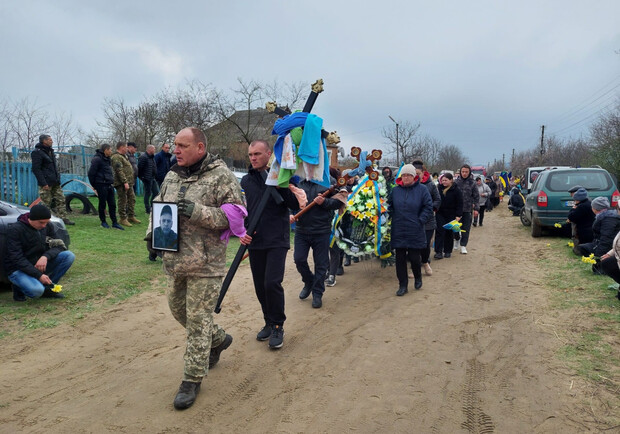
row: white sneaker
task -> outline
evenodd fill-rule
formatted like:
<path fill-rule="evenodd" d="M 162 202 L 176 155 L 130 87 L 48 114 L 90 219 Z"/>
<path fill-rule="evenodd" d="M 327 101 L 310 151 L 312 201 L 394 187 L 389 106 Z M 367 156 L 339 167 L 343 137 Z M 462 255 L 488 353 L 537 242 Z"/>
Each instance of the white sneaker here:
<path fill-rule="evenodd" d="M 456 250 L 458 250 L 460 246 L 460 239 L 458 240 L 454 240 L 454 245 L 453 249 Z"/>
<path fill-rule="evenodd" d="M 423 266 L 425 273 L 427 276 L 431 276 L 432 274 L 432 269 L 429 263 L 424 263 Z"/>
<path fill-rule="evenodd" d="M 468 253 L 466 248 L 465 246 L 461 246 L 461 254 L 466 254 Z"/>

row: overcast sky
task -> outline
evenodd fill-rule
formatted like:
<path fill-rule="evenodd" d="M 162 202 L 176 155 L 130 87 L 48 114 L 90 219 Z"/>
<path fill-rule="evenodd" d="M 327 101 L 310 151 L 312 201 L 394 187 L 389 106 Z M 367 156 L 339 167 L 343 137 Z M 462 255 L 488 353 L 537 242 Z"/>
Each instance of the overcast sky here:
<path fill-rule="evenodd" d="M 388 115 L 401 122 L 421 123 L 420 133 L 460 147 L 473 163 L 486 163 L 505 154 L 507 162 L 514 147 L 518 151 L 532 148 L 540 140 L 540 125 L 546 125 L 546 134 L 565 138 L 587 133 L 590 122 L 620 95 L 620 1 L 427 1 L 268 1 L 200 0 L 192 1 L 0 0 L 1 96 L 16 99 L 31 96 L 50 111 L 70 113 L 85 130 L 93 127 L 104 97 L 120 97 L 133 105 L 165 88 L 196 78 L 223 90 L 234 86 L 237 79 L 289 82 L 325 80 L 325 92 L 320 95 L 313 112 L 324 118 L 325 129 L 338 131 L 345 149 L 356 145 L 368 149 L 385 146 L 381 128 L 393 126 Z"/>

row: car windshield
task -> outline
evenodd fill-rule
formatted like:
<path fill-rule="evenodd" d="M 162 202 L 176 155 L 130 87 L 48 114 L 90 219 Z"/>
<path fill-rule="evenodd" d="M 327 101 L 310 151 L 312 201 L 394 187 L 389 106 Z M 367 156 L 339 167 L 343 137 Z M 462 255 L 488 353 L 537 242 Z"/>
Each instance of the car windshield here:
<path fill-rule="evenodd" d="M 550 173 L 546 185 L 550 191 L 561 191 L 565 192 L 575 185 L 580 185 L 589 191 L 605 191 L 611 189 L 612 185 L 612 181 L 606 172 L 597 170 L 581 170 L 577 171 L 561 171 Z"/>

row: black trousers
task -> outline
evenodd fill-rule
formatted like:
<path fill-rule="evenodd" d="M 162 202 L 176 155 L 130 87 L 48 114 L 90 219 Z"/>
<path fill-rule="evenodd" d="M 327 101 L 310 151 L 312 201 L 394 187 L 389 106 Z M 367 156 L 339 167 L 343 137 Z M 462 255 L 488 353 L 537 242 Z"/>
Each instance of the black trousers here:
<path fill-rule="evenodd" d="M 297 269 L 300 274 L 305 285 L 311 285 L 313 296 L 322 297 L 325 290 L 324 282 L 326 273 L 329 267 L 329 241 L 330 233 L 320 234 L 307 234 L 296 232 L 294 242 L 294 259 Z M 311 248 L 313 252 L 314 274 L 310 269 L 307 259 Z"/>
<path fill-rule="evenodd" d="M 328 275 L 332 275 L 335 276 L 339 267 L 342 267 L 343 263 L 344 255 L 344 251 L 338 247 L 337 243 L 334 242 L 333 246 L 329 248 L 329 270 Z"/>
<path fill-rule="evenodd" d="M 474 223 L 482 225 L 483 224 L 485 209 L 486 211 L 486 205 L 480 205 L 479 213 L 478 217 L 476 217 L 473 219 Z"/>
<path fill-rule="evenodd" d="M 261 306 L 265 323 L 272 325 L 283 325 L 286 319 L 285 312 L 285 302 L 284 291 L 282 284 L 285 268 L 286 257 L 288 249 L 284 248 L 274 248 L 270 249 L 253 249 L 249 250 L 249 258 L 256 295 Z"/>
<path fill-rule="evenodd" d="M 604 273 L 613 279 L 615 282 L 620 284 L 620 271 L 617 260 L 614 255 L 608 258 L 601 261 L 601 267 Z"/>
<path fill-rule="evenodd" d="M 472 224 L 472 220 L 473 212 L 463 212 L 463 214 L 460 222 L 462 223 L 461 230 L 465 232 L 460 232 L 460 246 L 467 246 Z M 459 239 L 458 236 L 454 238 Z"/>
<path fill-rule="evenodd" d="M 427 243 L 425 248 L 421 250 L 421 263 L 430 263 L 430 260 L 431 246 L 433 234 L 435 230 L 433 230 L 435 229 L 425 230 L 426 240 Z"/>
<path fill-rule="evenodd" d="M 443 228 L 443 226 L 453 220 L 453 218 L 449 219 L 438 214 L 436 215 L 437 227 L 435 233 L 435 253 L 451 253 L 453 248 L 453 241 L 454 239 L 452 230 L 448 230 Z"/>
<path fill-rule="evenodd" d="M 115 191 L 114 187 L 111 185 L 103 185 L 99 184 L 95 186 L 99 200 L 98 209 L 99 217 L 102 223 L 106 221 L 106 203 L 107 203 L 111 220 L 113 224 L 117 222 L 116 210 Z"/>
<path fill-rule="evenodd" d="M 408 280 L 407 259 L 410 262 L 415 280 L 422 280 L 421 267 L 421 257 L 420 255 L 421 249 L 401 248 L 395 248 L 396 258 L 395 262 L 396 268 L 396 273 L 399 284 L 399 288 L 408 288 Z"/>

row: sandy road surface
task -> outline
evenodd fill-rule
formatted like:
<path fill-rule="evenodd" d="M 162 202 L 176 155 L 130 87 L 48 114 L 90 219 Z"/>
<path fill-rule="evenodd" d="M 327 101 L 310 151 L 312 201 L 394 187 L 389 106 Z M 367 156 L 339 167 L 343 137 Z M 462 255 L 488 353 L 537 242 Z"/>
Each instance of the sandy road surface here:
<path fill-rule="evenodd" d="M 16 342 L 5 339 L 0 347 L 0 432 L 78 433 L 87 432 L 163 433 L 168 432 L 353 432 L 454 433 L 583 432 L 591 428 L 583 420 L 586 385 L 557 362 L 553 353 L 561 345 L 552 327 L 562 319 L 547 310 L 547 294 L 541 285 L 543 276 L 536 261 L 522 262 L 540 255 L 541 240 L 533 240 L 503 208 L 488 214 L 484 228 L 474 228 L 468 254 L 433 262 L 434 275 L 424 278 L 424 288 L 396 298 L 395 268 L 382 269 L 377 261 L 365 261 L 347 268 L 335 287 L 327 289 L 322 310 L 311 309 L 310 300 L 299 301 L 300 280 L 289 255 L 285 284 L 288 299 L 285 345 L 281 351 L 271 351 L 254 337 L 262 324 L 247 265 L 239 270 L 218 319 L 235 340 L 209 375 L 194 406 L 185 412 L 175 411 L 171 405 L 181 377 L 184 332 L 171 317 L 163 294 L 147 293 L 80 321 L 76 327 L 65 326 L 40 331 Z M 509 276 L 519 279 L 507 284 Z"/>

